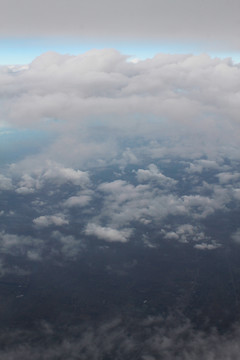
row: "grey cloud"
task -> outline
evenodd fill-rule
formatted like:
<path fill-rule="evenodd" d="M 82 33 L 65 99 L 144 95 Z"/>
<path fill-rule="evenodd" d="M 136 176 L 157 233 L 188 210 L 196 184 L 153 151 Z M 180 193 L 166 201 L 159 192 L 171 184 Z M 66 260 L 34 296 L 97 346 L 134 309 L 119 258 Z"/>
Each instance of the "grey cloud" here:
<path fill-rule="evenodd" d="M 240 200 L 240 188 L 236 188 L 238 189 L 234 189 L 233 196 L 235 199 Z"/>
<path fill-rule="evenodd" d="M 240 243 L 240 229 L 237 229 L 232 235 L 231 237 L 236 243 Z"/>
<path fill-rule="evenodd" d="M 120 169 L 123 170 L 124 170 L 125 167 L 130 164 L 137 164 L 139 161 L 135 153 L 128 147 L 122 152 L 120 159 L 113 159 L 112 163 L 119 164 Z"/>
<path fill-rule="evenodd" d="M 0 175 L 0 191 L 2 190 L 6 191 L 4 190 L 12 190 L 13 187 L 11 178 L 9 178 L 1 174 Z"/>
<path fill-rule="evenodd" d="M 61 252 L 64 256 L 73 260 L 77 257 L 78 253 L 83 249 L 83 242 L 78 238 L 73 237 L 75 236 L 69 235 L 64 235 L 58 231 L 54 231 L 51 236 L 57 240 L 60 243 L 61 247 Z"/>
<path fill-rule="evenodd" d="M 20 267 L 16 265 L 10 266 L 6 263 L 4 263 L 0 258 L 0 278 L 5 276 L 7 274 L 13 274 L 19 276 L 24 276 L 29 274 L 28 271 L 27 271 Z"/>
<path fill-rule="evenodd" d="M 0 234 L 0 249 L 2 255 L 6 254 L 14 256 L 26 256 L 28 259 L 36 261 L 41 259 L 43 245 L 43 241 L 39 238 L 35 238 L 30 236 L 21 235 L 9 233 L 2 231 Z M 8 272 L 11 272 L 11 268 L 15 266 L 11 266 L 5 265 L 6 269 L 9 268 Z"/>
<path fill-rule="evenodd" d="M 122 318 L 120 316 L 107 321 L 93 324 L 84 322 L 81 326 L 73 327 L 61 334 L 50 324 L 42 322 L 34 332 L 14 330 L 1 334 L 1 340 L 10 345 L 0 351 L 1 359 L 6 360 L 23 358 L 27 360 L 34 359 L 39 360 L 44 357 L 46 360 L 61 359 L 73 359 L 78 358 L 92 360 L 109 357 L 109 354 L 117 360 L 129 358 L 130 359 L 155 360 L 162 358 L 169 360 L 200 360 L 204 359 L 209 360 L 234 360 L 238 359 L 240 350 L 239 341 L 239 324 L 237 324 L 226 333 L 221 334 L 215 329 L 211 329 L 207 332 L 195 329 L 193 324 L 187 319 L 183 317 L 179 319 L 177 316 L 170 316 L 165 319 L 160 316 L 151 316 L 144 319 Z M 31 344 L 29 340 L 40 337 L 47 343 L 42 345 L 38 342 Z M 54 341 L 57 337 L 58 341 Z"/>
<path fill-rule="evenodd" d="M 90 164 L 94 166 L 117 160 L 118 165 L 123 167 L 130 163 L 135 164 L 142 155 L 127 146 L 124 150 L 120 144 L 121 137 L 133 138 L 140 136 L 149 141 L 169 139 L 146 147 L 146 152 L 156 158 L 165 154 L 199 158 L 202 155 L 211 155 L 211 160 L 200 160 L 194 170 L 214 166 L 217 157 L 236 156 L 239 145 L 239 138 L 237 134 L 239 130 L 239 67 L 228 60 L 212 59 L 206 55 L 195 56 L 189 55 L 168 55 L 160 54 L 153 58 L 134 64 L 126 61 L 126 57 L 114 50 L 100 50 L 96 50 L 77 56 L 61 55 L 54 53 L 46 53 L 37 58 L 26 69 L 15 72 L 3 66 L 0 72 L 2 105 L 0 115 L 12 126 L 43 130 L 52 138 L 50 143 L 34 156 L 28 156 L 25 161 L 32 165 L 51 159 L 53 168 L 53 162 L 64 163 L 66 167 Z M 58 169 L 59 179 L 67 175 Z M 48 171 L 44 176 L 53 177 Z M 27 191 L 23 185 L 21 191 Z"/>
<path fill-rule="evenodd" d="M 221 169 L 221 170 L 226 167 L 221 164 L 218 164 L 217 161 L 213 160 L 208 160 L 200 159 L 202 160 L 197 160 L 190 164 L 189 168 L 188 168 L 185 170 L 189 173 L 202 173 L 203 170 L 211 170 Z"/>
<path fill-rule="evenodd" d="M 239 49 L 238 43 L 239 25 L 237 14 L 239 13 L 239 1 L 211 0 L 207 2 L 184 0 L 177 1 L 171 0 L 167 1 L 157 0 L 148 1 L 144 0 L 140 2 L 135 0 L 116 2 L 105 0 L 96 1 L 58 0 L 35 2 L 28 0 L 17 1 L 13 0 L 4 0 L 1 7 L 0 24 L 1 22 L 0 32 L 2 36 L 72 36 L 86 38 L 99 38 L 139 39 L 174 40 L 205 41 L 205 47 L 232 48 Z"/>

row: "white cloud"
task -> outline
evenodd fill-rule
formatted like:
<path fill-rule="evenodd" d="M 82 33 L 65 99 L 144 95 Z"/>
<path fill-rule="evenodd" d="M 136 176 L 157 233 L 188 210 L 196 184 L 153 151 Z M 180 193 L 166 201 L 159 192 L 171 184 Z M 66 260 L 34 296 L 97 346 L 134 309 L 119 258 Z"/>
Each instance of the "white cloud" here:
<path fill-rule="evenodd" d="M 169 225 L 165 226 L 161 231 L 165 239 L 174 240 L 176 240 L 182 243 L 195 243 L 194 247 L 199 249 L 205 247 L 203 246 L 207 245 L 208 249 L 214 249 L 212 248 L 217 247 L 221 246 L 218 244 L 203 232 L 199 226 L 194 226 L 190 224 L 185 224 L 177 226 Z M 208 242 L 207 244 L 202 241 Z M 201 244 L 195 244 L 198 243 L 201 242 Z"/>
<path fill-rule="evenodd" d="M 199 243 L 201 244 L 197 244 L 194 246 L 196 249 L 203 250 L 214 250 L 220 247 L 221 247 L 221 245 L 217 243 L 209 243 L 211 244 L 205 243 Z"/>
<path fill-rule="evenodd" d="M 109 223 L 118 228 L 135 221 L 147 224 L 152 221 L 157 224 L 169 215 L 176 216 L 187 216 L 191 219 L 195 219 L 204 218 L 212 214 L 217 210 L 227 211 L 227 205 L 232 198 L 231 190 L 218 187 L 213 187 L 210 194 L 206 196 L 196 194 L 192 195 L 178 195 L 170 191 L 168 184 L 172 184 L 171 179 L 167 178 L 163 190 L 153 183 L 145 185 L 142 184 L 135 186 L 123 180 L 118 180 L 108 183 L 101 183 L 98 188 L 103 194 L 103 206 L 97 220 L 107 218 Z M 149 178 L 149 173 L 146 174 Z"/>
<path fill-rule="evenodd" d="M 208 160 L 200 159 L 202 160 L 197 160 L 190 164 L 189 168 L 188 168 L 185 170 L 189 173 L 202 173 L 203 170 L 208 169 L 206 170 L 211 170 L 222 169 L 226 167 L 217 163 L 217 161 L 213 160 Z"/>
<path fill-rule="evenodd" d="M 95 236 L 100 239 L 104 240 L 108 242 L 120 242 L 124 243 L 128 241 L 130 236 L 131 236 L 132 230 L 133 229 L 123 229 L 119 230 L 109 227 L 103 227 L 99 225 L 93 223 L 89 223 L 86 228 L 85 232 L 87 235 L 91 235 Z"/>
<path fill-rule="evenodd" d="M 235 173 L 223 172 L 216 175 L 218 177 L 220 185 L 221 184 L 223 184 L 235 182 L 240 180 L 240 173 Z"/>
<path fill-rule="evenodd" d="M 79 170 L 75 170 L 71 168 L 66 168 L 61 166 L 57 164 L 50 164 L 50 165 L 47 170 L 43 173 L 42 178 L 44 180 L 48 180 L 52 183 L 57 185 L 61 185 L 68 182 L 72 183 L 73 185 L 86 186 L 89 182 L 89 177 L 87 172 L 84 172 Z"/>
<path fill-rule="evenodd" d="M 35 225 L 40 228 L 43 227 L 47 227 L 52 225 L 57 226 L 61 226 L 69 224 L 69 221 L 61 214 L 58 214 L 54 215 L 46 215 L 38 217 L 34 219 L 33 220 L 34 225 Z"/>
<path fill-rule="evenodd" d="M 196 158 L 197 162 L 190 166 L 190 171 L 200 171 L 204 168 L 216 168 L 216 159 L 227 156 L 236 157 L 239 146 L 239 126 L 238 115 L 240 110 L 239 89 L 239 67 L 232 64 L 230 60 L 212 59 L 206 55 L 175 55 L 159 54 L 153 58 L 133 64 L 126 61 L 126 57 L 114 50 L 94 50 L 78 56 L 62 55 L 55 53 L 46 53 L 34 60 L 28 68 L 16 73 L 0 67 L 1 93 L 2 100 L 0 114 L 12 127 L 27 128 L 44 131 L 49 137 L 49 142 L 41 146 L 38 154 L 26 157 L 30 169 L 36 164 L 43 163 L 50 159 L 54 168 L 54 162 L 62 163 L 65 170 L 55 169 L 58 175 L 48 172 L 44 175 L 57 182 L 57 177 L 78 183 L 80 174 L 72 173 L 69 169 L 79 169 L 83 165 L 89 167 L 114 162 L 123 167 L 127 164 L 137 164 L 145 154 L 143 147 L 156 158 L 164 155 Z M 209 160 L 199 160 L 200 156 L 209 156 Z M 140 145 L 135 140 L 140 138 L 144 139 Z M 142 154 L 138 151 L 142 146 Z M 127 139 L 123 145 L 123 138 Z"/>
<path fill-rule="evenodd" d="M 156 182 L 164 187 L 172 186 L 176 184 L 178 182 L 177 181 L 171 178 L 167 177 L 161 173 L 155 164 L 151 164 L 148 166 L 148 170 L 140 169 L 138 169 L 136 173 L 138 182 L 152 182 L 150 181 Z"/>
<path fill-rule="evenodd" d="M 89 190 L 87 190 L 80 192 L 78 195 L 74 196 L 72 196 L 66 200 L 63 204 L 64 206 L 69 207 L 84 207 L 88 205 L 91 202 L 93 194 L 93 191 Z"/>
<path fill-rule="evenodd" d="M 58 187 L 67 183 L 85 188 L 90 185 L 90 181 L 88 172 L 74 169 L 69 167 L 65 167 L 58 163 L 49 161 L 45 164 L 38 163 L 35 158 L 34 164 L 24 163 L 20 162 L 16 164 L 12 164 L 10 168 L 12 175 L 19 176 L 20 174 L 21 178 L 17 183 L 15 190 L 18 194 L 24 195 L 33 193 L 38 190 L 39 190 L 48 184 L 54 185 Z M 25 172 L 23 176 L 21 172 Z"/>

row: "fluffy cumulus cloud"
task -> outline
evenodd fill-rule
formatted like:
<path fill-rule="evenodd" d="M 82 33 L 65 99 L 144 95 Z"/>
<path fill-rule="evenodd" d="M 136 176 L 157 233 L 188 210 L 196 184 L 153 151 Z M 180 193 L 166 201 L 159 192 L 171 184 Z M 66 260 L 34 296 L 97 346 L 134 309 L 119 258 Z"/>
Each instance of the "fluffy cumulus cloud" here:
<path fill-rule="evenodd" d="M 57 214 L 55 215 L 46 215 L 38 217 L 34 219 L 33 220 L 34 225 L 41 228 L 42 227 L 46 227 L 54 225 L 55 226 L 61 226 L 66 225 L 70 222 L 61 214 Z"/>
<path fill-rule="evenodd" d="M 121 227 L 133 221 L 138 221 L 146 224 L 150 222 L 158 223 L 169 216 L 178 216 L 188 217 L 191 219 L 198 219 L 205 218 L 219 210 L 227 210 L 226 206 L 232 198 L 227 190 L 225 193 L 224 189 L 216 189 L 209 195 L 192 194 L 179 196 L 177 193 L 169 189 L 169 185 L 176 184 L 176 181 L 157 172 L 157 175 L 150 171 L 141 169 L 137 171 L 137 179 L 152 179 L 156 180 L 157 176 L 157 183 L 135 185 L 122 180 L 118 180 L 108 183 L 103 183 L 97 188 L 104 196 L 104 202 L 99 215 L 97 219 L 108 219 L 109 223 L 116 227 Z M 191 234 L 193 227 L 191 225 L 179 228 L 179 234 L 185 231 Z M 165 186 L 162 188 L 163 182 Z"/>
<path fill-rule="evenodd" d="M 161 233 L 165 239 L 172 241 L 178 241 L 184 244 L 184 243 L 193 244 L 194 248 L 201 250 L 213 250 L 222 246 L 215 240 L 205 234 L 203 230 L 199 226 L 188 224 L 184 224 L 177 226 L 169 225 L 162 229 Z"/>
<path fill-rule="evenodd" d="M 125 229 L 119 230 L 109 227 L 103 227 L 99 225 L 93 223 L 89 223 L 86 228 L 85 233 L 88 235 L 93 235 L 102 240 L 104 240 L 108 242 L 120 242 L 124 243 L 127 242 L 133 230 L 129 229 Z"/>
<path fill-rule="evenodd" d="M 79 193 L 75 196 L 73 196 L 69 197 L 65 202 L 64 200 L 63 206 L 71 208 L 72 207 L 83 207 L 87 205 L 91 202 L 93 194 L 93 191 L 88 189 L 89 190 L 85 190 Z"/>
<path fill-rule="evenodd" d="M 137 179 L 140 183 L 149 182 L 156 182 L 160 185 L 162 184 L 163 187 L 167 187 L 173 185 L 177 183 L 177 181 L 171 178 L 167 177 L 160 172 L 156 165 L 152 164 L 150 164 L 147 170 L 142 169 L 138 169 L 137 172 Z"/>
<path fill-rule="evenodd" d="M 47 163 L 35 163 L 32 168 L 28 164 L 24 164 L 21 162 L 16 164 L 12 164 L 11 167 L 12 176 L 15 176 L 18 180 L 14 187 L 12 186 L 18 194 L 24 195 L 33 193 L 40 190 L 48 185 L 52 185 L 56 188 L 68 184 L 77 186 L 81 188 L 85 188 L 90 185 L 90 181 L 88 172 L 74 169 L 69 167 L 65 167 L 58 163 L 47 161 Z M 23 175 L 22 172 L 26 172 Z"/>
<path fill-rule="evenodd" d="M 122 227 L 126 224 L 129 224 L 133 221 L 145 222 L 145 220 L 161 220 L 169 214 L 181 214 L 186 212 L 181 200 L 171 194 L 162 194 L 158 189 L 145 184 L 136 186 L 121 180 L 117 180 L 110 183 L 104 183 L 99 186 L 99 191 L 104 194 L 104 203 L 99 216 L 100 219 L 105 219 L 107 218 L 110 224 L 115 227 Z"/>
<path fill-rule="evenodd" d="M 87 173 L 79 170 L 75 170 L 71 168 L 67 168 L 61 167 L 58 165 L 52 165 L 48 167 L 48 169 L 43 173 L 42 177 L 43 179 L 51 182 L 57 185 L 61 185 L 65 183 L 69 182 L 75 185 L 83 185 L 83 186 L 89 183 L 89 177 Z"/>
<path fill-rule="evenodd" d="M 218 178 L 220 183 L 222 184 L 235 182 L 240 180 L 240 173 L 232 173 L 226 172 L 222 172 L 216 175 Z"/>

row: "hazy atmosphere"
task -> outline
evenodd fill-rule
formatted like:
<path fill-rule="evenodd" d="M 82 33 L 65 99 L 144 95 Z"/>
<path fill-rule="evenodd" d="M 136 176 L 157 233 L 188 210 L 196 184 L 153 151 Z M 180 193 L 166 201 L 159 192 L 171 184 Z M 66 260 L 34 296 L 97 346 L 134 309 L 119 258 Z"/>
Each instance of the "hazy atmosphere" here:
<path fill-rule="evenodd" d="M 4 360 L 30 359 L 147 360 L 234 360 L 239 358 L 240 310 L 240 156 L 240 94 L 239 1 L 194 0 L 146 1 L 70 0 L 66 1 L 0 0 L 0 145 L 0 358 Z"/>

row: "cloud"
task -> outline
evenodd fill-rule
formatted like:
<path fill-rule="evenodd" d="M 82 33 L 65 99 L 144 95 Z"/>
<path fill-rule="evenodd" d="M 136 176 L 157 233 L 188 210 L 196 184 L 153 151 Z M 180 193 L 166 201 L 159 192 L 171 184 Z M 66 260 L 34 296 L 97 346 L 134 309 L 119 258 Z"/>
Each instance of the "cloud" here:
<path fill-rule="evenodd" d="M 38 189 L 42 187 L 41 182 L 37 179 L 33 178 L 32 176 L 28 174 L 24 174 L 21 179 L 17 185 L 16 191 L 18 194 L 22 194 L 24 195 L 34 193 L 36 189 Z"/>
<path fill-rule="evenodd" d="M 69 36 L 85 38 L 96 38 L 100 39 L 113 38 L 138 40 L 147 39 L 182 41 L 204 41 L 213 47 L 233 48 L 238 49 L 237 36 L 239 32 L 239 25 L 237 15 L 239 11 L 239 2 L 235 0 L 228 2 L 221 0 L 212 0 L 208 2 L 195 1 L 194 4 L 188 0 L 173 1 L 153 0 L 150 4 L 145 0 L 139 2 L 135 0 L 128 1 L 124 0 L 114 4 L 108 0 L 81 2 L 74 0 L 65 1 L 61 0 L 55 0 L 33 3 L 29 0 L 22 0 L 20 4 L 17 0 L 3 1 L 0 19 L 2 36 L 23 36 L 27 37 L 38 36 Z"/>
<path fill-rule="evenodd" d="M 240 173 L 235 173 L 223 172 L 216 175 L 218 177 L 220 185 L 221 184 L 223 184 L 235 182 L 239 180 L 240 180 Z"/>
<path fill-rule="evenodd" d="M 219 210 L 227 211 L 227 204 L 231 201 L 232 197 L 231 190 L 213 187 L 210 194 L 206 195 L 192 194 L 187 195 L 174 193 L 171 188 L 172 184 L 176 185 L 176 182 L 170 178 L 166 177 L 160 173 L 141 169 L 136 172 L 136 176 L 142 180 L 151 180 L 149 184 L 141 184 L 136 186 L 123 180 L 116 180 L 112 182 L 99 184 L 98 189 L 103 195 L 104 202 L 99 215 L 98 220 L 104 219 L 108 219 L 108 223 L 117 228 L 135 221 L 147 224 L 150 222 L 157 224 L 165 219 L 169 216 L 188 216 L 190 220 L 195 219 L 205 218 Z M 159 188 L 159 180 L 164 188 Z"/>
<path fill-rule="evenodd" d="M 214 170 L 219 169 L 223 170 L 222 169 L 227 166 L 223 166 L 223 164 L 218 164 L 218 162 L 214 160 L 208 160 L 200 159 L 202 160 L 197 160 L 190 164 L 189 168 L 188 168 L 185 170 L 189 173 L 202 173 L 203 170 Z"/>
<path fill-rule="evenodd" d="M 10 264 L 9 261 L 4 262 L 4 254 L 5 255 L 10 255 L 16 258 L 21 257 L 26 257 L 27 260 L 36 261 L 41 260 L 42 256 L 42 251 L 44 244 L 42 239 L 33 237 L 28 235 L 21 235 L 2 231 L 0 234 L 0 247 L 1 255 L 3 258 L 2 260 L 0 259 L 4 265 L 4 269 L 3 276 L 5 272 L 10 273 L 15 273 L 20 275 L 24 275 L 24 270 L 20 268 L 15 264 Z"/>
<path fill-rule="evenodd" d="M 221 244 L 214 240 L 210 237 L 206 235 L 200 226 L 194 226 L 190 224 L 183 224 L 176 227 L 172 225 L 167 225 L 161 230 L 161 234 L 163 235 L 165 239 L 178 241 L 183 244 L 185 243 L 192 244 L 196 249 L 203 250 L 213 250 L 221 247 Z"/>
<path fill-rule="evenodd" d="M 41 164 L 41 162 L 33 164 L 31 160 L 30 163 L 24 163 L 20 162 L 16 164 L 12 164 L 10 168 L 12 174 L 10 175 L 20 178 L 15 187 L 15 191 L 19 194 L 25 195 L 34 193 L 49 184 L 59 187 L 65 184 L 69 184 L 85 188 L 90 185 L 90 181 L 88 172 L 74 169 L 69 167 L 65 167 L 62 165 L 51 161 L 47 161 L 47 163 Z M 23 174 L 21 173 L 26 172 Z"/>
<path fill-rule="evenodd" d="M 233 189 L 234 193 L 233 192 L 233 197 L 238 200 L 240 200 L 240 188 L 236 188 L 238 189 Z"/>
<path fill-rule="evenodd" d="M 240 243 L 240 229 L 238 229 L 231 235 L 232 241 L 233 239 L 236 243 Z"/>
<path fill-rule="evenodd" d="M 103 227 L 99 225 L 93 223 L 89 223 L 86 228 L 85 231 L 86 234 L 95 236 L 100 239 L 109 242 L 120 242 L 124 243 L 128 241 L 131 235 L 132 231 L 131 229 L 124 229 L 120 230 L 114 229 L 110 227 Z"/>
<path fill-rule="evenodd" d="M 1 190 L 5 191 L 8 190 L 12 190 L 13 187 L 11 178 L 9 178 L 1 174 L 0 175 L 0 192 Z"/>
<path fill-rule="evenodd" d="M 29 129 L 44 133 L 48 141 L 39 144 L 38 151 L 34 154 L 25 154 L 25 160 L 20 163 L 23 168 L 27 162 L 29 168 L 37 167 L 35 163 L 45 165 L 49 161 L 55 173 L 50 170 L 42 175 L 60 184 L 61 180 L 79 182 L 83 174 L 76 173 L 77 169 L 87 168 L 114 163 L 124 168 L 127 164 L 138 164 L 146 154 L 156 158 L 163 156 L 178 156 L 188 158 L 194 158 L 197 162 L 190 166 L 190 171 L 200 171 L 204 168 L 217 166 L 215 163 L 219 157 L 236 157 L 239 146 L 239 123 L 238 119 L 239 109 L 239 67 L 232 64 L 230 59 L 212 59 L 206 55 L 176 55 L 158 54 L 154 58 L 134 64 L 126 61 L 126 57 L 113 49 L 93 50 L 77 56 L 63 55 L 51 52 L 43 54 L 34 60 L 27 68 L 14 72 L 12 68 L 0 67 L 1 93 L 2 100 L 0 114 L 12 128 L 17 128 L 21 137 L 20 129 Z M 199 159 L 209 154 L 209 159 Z M 19 191 L 27 191 L 23 185 Z M 59 169 L 60 163 L 65 170 Z"/>
<path fill-rule="evenodd" d="M 212 244 L 204 243 L 199 243 L 201 244 L 197 244 L 194 246 L 196 249 L 203 250 L 214 250 L 220 247 L 221 247 L 221 245 L 217 243 L 210 243 Z"/>
<path fill-rule="evenodd" d="M 108 219 L 109 223 L 114 227 L 120 228 L 135 221 L 139 221 L 142 223 L 148 223 L 148 220 L 154 221 L 154 220 L 158 221 L 170 214 L 180 215 L 186 213 L 186 210 L 181 200 L 171 194 L 162 194 L 160 190 L 150 186 L 151 185 L 142 185 L 142 184 L 135 186 L 123 180 L 116 180 L 116 181 L 101 184 L 98 188 L 100 192 L 104 194 L 104 202 L 98 219 Z"/>
<path fill-rule="evenodd" d="M 177 181 L 171 178 L 167 177 L 161 173 L 155 164 L 151 164 L 148 166 L 148 170 L 140 169 L 137 170 L 137 179 L 140 183 L 149 182 L 156 182 L 166 188 L 166 187 L 175 185 L 177 182 Z"/>
<path fill-rule="evenodd" d="M 76 259 L 79 253 L 83 248 L 84 247 L 83 243 L 80 239 L 75 237 L 71 235 L 63 235 L 61 232 L 57 231 L 53 231 L 51 235 L 53 237 L 52 238 L 56 239 L 61 246 L 61 251 L 60 249 L 61 254 L 68 258 L 72 260 Z M 53 250 L 56 251 L 56 249 Z"/>
<path fill-rule="evenodd" d="M 73 207 L 84 207 L 88 205 L 91 201 L 92 200 L 93 192 L 90 190 L 82 192 L 78 195 L 69 197 L 62 205 L 70 208 Z"/>
<path fill-rule="evenodd" d="M 73 185 L 86 186 L 89 182 L 89 177 L 87 172 L 84 172 L 79 170 L 75 170 L 71 168 L 66 168 L 62 167 L 57 164 L 51 164 L 42 176 L 43 180 L 45 180 L 49 181 L 54 184 L 59 185 L 61 185 L 68 182 L 72 183 Z"/>
<path fill-rule="evenodd" d="M 53 226 L 51 225 L 57 226 L 61 226 L 69 224 L 69 220 L 65 219 L 64 215 L 60 214 L 55 214 L 57 215 L 46 215 L 38 217 L 34 219 L 33 220 L 34 225 L 35 225 L 40 228 L 44 227 Z"/>
<path fill-rule="evenodd" d="M 1 334 L 1 341 L 9 345 L 0 350 L 0 355 L 3 360 L 23 358 L 27 360 L 33 359 L 40 360 L 43 356 L 49 360 L 63 357 L 71 359 L 79 357 L 83 360 L 105 358 L 110 355 L 116 359 L 123 359 L 128 358 L 146 360 L 155 360 L 161 358 L 169 360 L 200 360 L 204 359 L 209 360 L 215 359 L 222 360 L 229 359 L 234 360 L 238 358 L 240 349 L 239 342 L 239 323 L 227 332 L 221 333 L 214 329 L 206 331 L 197 330 L 187 318 L 180 319 L 176 316 L 170 316 L 166 318 L 159 316 L 151 316 L 143 318 L 125 317 L 118 316 L 105 321 L 92 323 L 84 321 L 78 326 L 69 326 L 61 332 L 55 327 L 43 320 L 33 332 L 26 330 L 9 330 Z M 42 338 L 42 342 L 30 341 L 37 338 Z"/>

